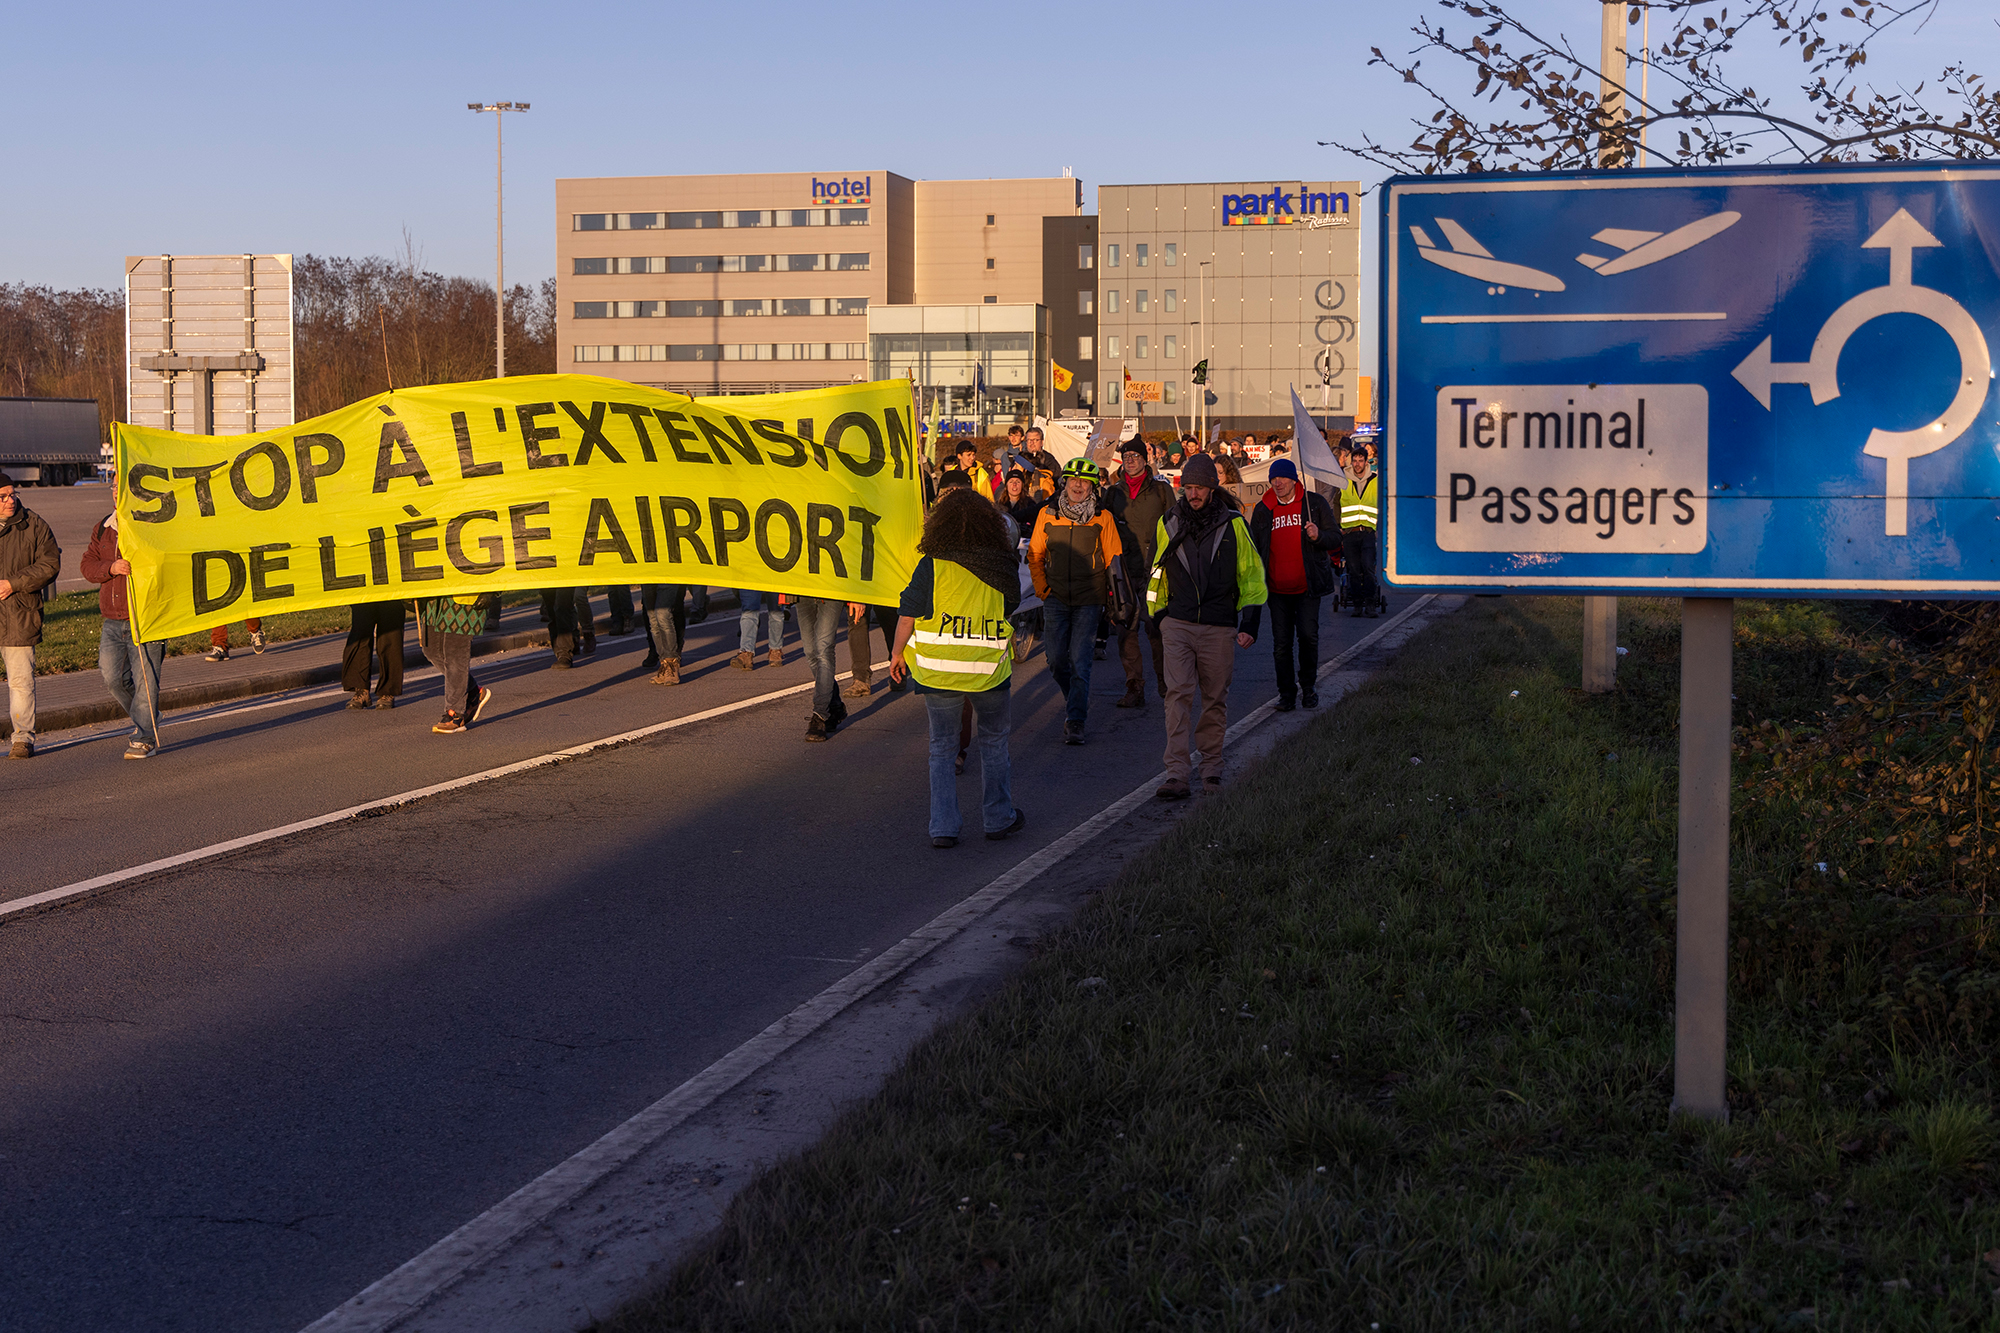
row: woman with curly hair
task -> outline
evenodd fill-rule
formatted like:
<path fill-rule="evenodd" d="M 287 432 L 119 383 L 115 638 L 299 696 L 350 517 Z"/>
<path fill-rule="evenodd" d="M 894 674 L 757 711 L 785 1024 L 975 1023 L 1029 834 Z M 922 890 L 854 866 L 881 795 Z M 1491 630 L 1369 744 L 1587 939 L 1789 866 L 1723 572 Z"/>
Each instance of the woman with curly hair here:
<path fill-rule="evenodd" d="M 982 781 L 982 823 L 987 840 L 1001 840 L 1025 827 L 1025 816 L 1012 802 L 1008 740 L 1011 724 L 1011 615 L 1019 602 L 1019 564 L 999 509 L 974 489 L 961 487 L 944 490 L 927 516 L 918 548 L 921 558 L 901 599 L 891 670 L 892 679 L 913 678 L 926 705 L 929 733 L 930 832 L 934 848 L 954 847 L 962 829 L 954 764 L 962 707 L 969 702 L 976 719 Z"/>

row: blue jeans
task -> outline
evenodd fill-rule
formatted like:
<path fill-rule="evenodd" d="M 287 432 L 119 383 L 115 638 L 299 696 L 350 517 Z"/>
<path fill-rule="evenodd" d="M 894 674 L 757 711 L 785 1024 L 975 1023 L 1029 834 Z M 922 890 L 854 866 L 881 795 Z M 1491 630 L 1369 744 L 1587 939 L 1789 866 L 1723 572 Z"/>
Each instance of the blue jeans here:
<path fill-rule="evenodd" d="M 814 684 L 812 712 L 823 719 L 834 720 L 837 700 L 835 650 L 838 631 L 848 623 L 846 602 L 820 598 L 802 598 L 793 604 L 799 619 L 799 630 L 806 661 L 813 673 Z"/>
<path fill-rule="evenodd" d="M 1066 719 L 1080 727 L 1087 718 L 1096 632 L 1104 608 L 1098 605 L 1071 606 L 1051 598 L 1044 603 L 1044 651 L 1050 675 L 1067 701 Z"/>
<path fill-rule="evenodd" d="M 104 619 L 101 623 L 99 663 L 103 680 L 119 705 L 133 721 L 136 739 L 156 747 L 159 743 L 159 702 L 160 676 L 166 645 L 164 641 L 136 645 L 131 638 L 129 620 Z"/>
<path fill-rule="evenodd" d="M 773 650 L 782 651 L 784 624 L 784 612 L 777 600 L 777 594 L 746 590 L 737 590 L 740 616 L 740 650 L 755 655 L 760 614 L 767 617 L 766 632 L 769 647 Z"/>
<path fill-rule="evenodd" d="M 955 770 L 963 702 L 970 698 L 974 712 L 983 790 L 982 817 L 985 832 L 997 832 L 1010 827 L 1017 813 L 1011 799 L 1009 737 L 1011 722 L 1011 689 L 998 688 L 971 693 L 943 690 L 923 690 L 929 728 L 930 836 L 959 837 L 962 827 Z"/>

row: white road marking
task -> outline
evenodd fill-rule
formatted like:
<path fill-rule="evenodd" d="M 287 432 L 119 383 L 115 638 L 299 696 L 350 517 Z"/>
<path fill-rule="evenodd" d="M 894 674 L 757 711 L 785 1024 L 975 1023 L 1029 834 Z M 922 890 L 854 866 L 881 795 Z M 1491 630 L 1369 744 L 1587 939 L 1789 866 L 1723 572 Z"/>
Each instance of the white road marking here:
<path fill-rule="evenodd" d="M 531 1229 L 856 1003 L 967 928 L 1010 896 L 1154 797 L 1161 772 L 1023 860 L 962 901 L 776 1021 L 665 1096 L 311 1324 L 303 1333 L 384 1333 Z M 1325 680 L 1434 600 L 1436 594 L 1424 596 L 1320 668 L 1316 680 Z M 1266 702 L 1227 730 L 1225 744 L 1234 743 L 1275 712 L 1275 700 Z"/>

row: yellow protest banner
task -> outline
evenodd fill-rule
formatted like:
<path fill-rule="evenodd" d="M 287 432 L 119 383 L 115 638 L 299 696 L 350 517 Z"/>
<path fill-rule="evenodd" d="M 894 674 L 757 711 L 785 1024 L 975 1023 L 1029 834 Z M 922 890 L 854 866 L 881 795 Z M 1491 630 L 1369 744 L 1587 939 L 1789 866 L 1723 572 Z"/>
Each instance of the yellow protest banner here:
<path fill-rule="evenodd" d="M 794 393 L 696 400 L 605 377 L 549 375 L 402 389 L 275 431 L 227 439 L 115 426 L 120 551 L 133 564 L 128 586 L 135 638 L 154 640 L 256 615 L 365 602 L 507 590 L 633 583 L 707 583 L 876 604 L 892 604 L 913 571 L 923 515 L 910 382 L 903 379 Z"/>

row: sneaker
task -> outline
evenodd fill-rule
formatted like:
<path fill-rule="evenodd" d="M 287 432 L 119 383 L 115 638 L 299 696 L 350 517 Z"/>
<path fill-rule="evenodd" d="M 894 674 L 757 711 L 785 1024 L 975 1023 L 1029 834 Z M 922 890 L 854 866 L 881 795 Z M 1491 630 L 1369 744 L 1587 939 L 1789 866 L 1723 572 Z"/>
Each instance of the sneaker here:
<path fill-rule="evenodd" d="M 149 743 L 136 739 L 128 742 L 123 758 L 129 760 L 145 760 L 152 756 L 156 747 Z"/>
<path fill-rule="evenodd" d="M 373 707 L 377 710 L 392 710 L 396 705 L 396 696 L 382 695 L 375 700 Z"/>
<path fill-rule="evenodd" d="M 680 659 L 669 659 L 659 665 L 658 669 L 650 678 L 650 683 L 665 686 L 677 686 L 680 682 Z"/>
<path fill-rule="evenodd" d="M 1117 701 L 1115 706 L 1121 708 L 1138 708 L 1143 707 L 1145 700 L 1142 687 L 1128 684 L 1125 694 Z"/>
<path fill-rule="evenodd" d="M 448 709 L 439 722 L 434 725 L 432 729 L 434 733 L 443 734 L 452 734 L 461 733 L 466 730 L 465 721 L 456 713 Z"/>
<path fill-rule="evenodd" d="M 848 698 L 866 698 L 870 696 L 872 688 L 870 681 L 856 680 L 846 687 L 844 693 Z"/>
<path fill-rule="evenodd" d="M 1016 807 L 1013 821 L 1005 828 L 1000 830 L 987 832 L 984 837 L 990 841 L 1000 841 L 1021 830 L 1026 826 L 1025 812 Z"/>
<path fill-rule="evenodd" d="M 827 740 L 829 735 L 828 721 L 815 713 L 810 719 L 804 740 L 811 742 L 823 742 Z"/>
<path fill-rule="evenodd" d="M 745 650 L 736 653 L 732 659 L 732 665 L 739 670 L 749 671 L 754 669 L 754 654 L 749 651 Z"/>
<path fill-rule="evenodd" d="M 1156 798 L 1163 800 L 1185 800 L 1192 794 L 1187 780 L 1179 778 L 1170 778 L 1156 790 Z"/>
<path fill-rule="evenodd" d="M 251 633 L 251 645 L 253 654 L 262 655 L 266 650 L 266 640 L 262 631 Z"/>
<path fill-rule="evenodd" d="M 1296 707 L 1296 703 L 1293 699 L 1281 697 L 1275 702 L 1275 711 L 1281 713 L 1293 711 Z"/>
<path fill-rule="evenodd" d="M 477 722 L 485 709 L 494 696 L 494 691 L 490 688 L 480 688 L 477 698 L 473 702 L 470 714 L 464 721 L 467 726 Z"/>
<path fill-rule="evenodd" d="M 957 837 L 939 835 L 931 837 L 931 845 L 936 849 L 948 849 L 954 847 L 958 841 Z"/>
<path fill-rule="evenodd" d="M 1082 746 L 1085 742 L 1083 724 L 1072 721 L 1065 720 L 1063 727 L 1062 739 L 1064 744 L 1072 746 Z"/>
<path fill-rule="evenodd" d="M 1302 693 L 1300 700 L 1301 705 L 1309 710 L 1319 707 L 1320 700 L 1316 691 L 1309 690 Z"/>
<path fill-rule="evenodd" d="M 775 667 L 783 665 L 783 653 L 781 648 L 771 648 L 767 654 L 767 659 L 768 665 Z"/>
<path fill-rule="evenodd" d="M 370 707 L 370 699 L 368 690 L 358 690 L 353 692 L 346 706 L 349 711 L 362 711 Z"/>
<path fill-rule="evenodd" d="M 228 660 L 229 654 L 226 647 L 218 646 L 212 646 L 202 660 L 209 663 L 220 663 Z"/>

